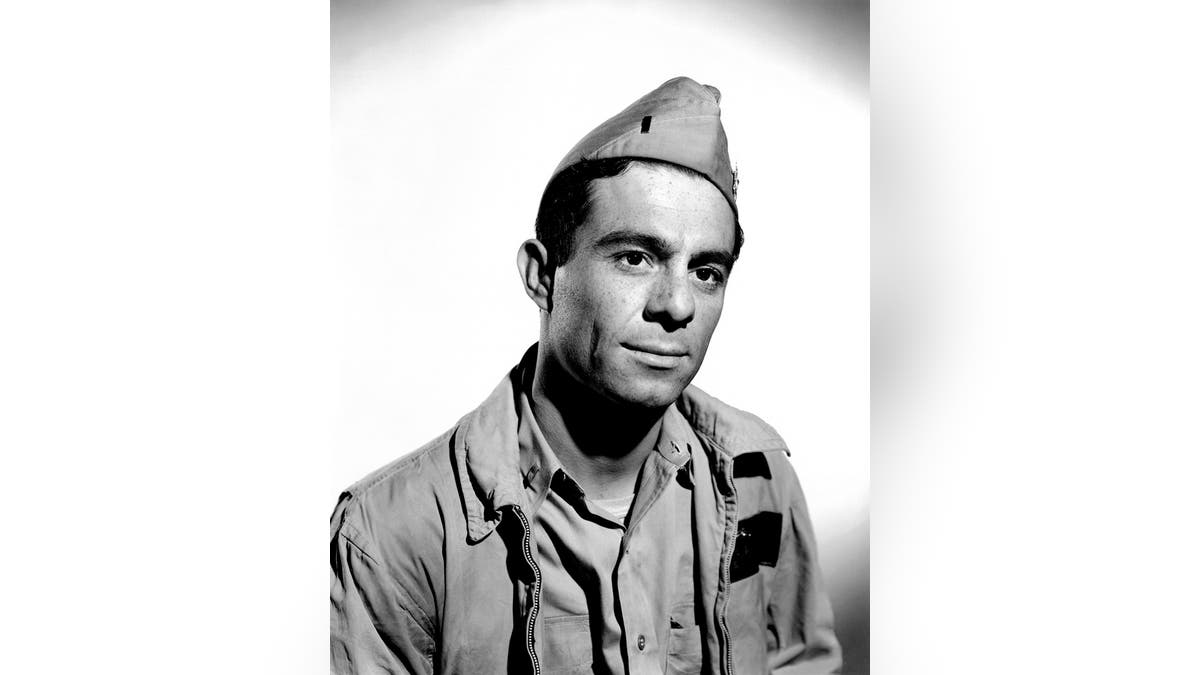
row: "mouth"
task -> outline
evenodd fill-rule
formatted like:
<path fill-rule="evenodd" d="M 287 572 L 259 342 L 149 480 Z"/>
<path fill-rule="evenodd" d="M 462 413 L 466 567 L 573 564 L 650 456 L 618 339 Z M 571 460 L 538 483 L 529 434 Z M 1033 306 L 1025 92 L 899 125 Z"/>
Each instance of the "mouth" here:
<path fill-rule="evenodd" d="M 634 356 L 647 365 L 653 368 L 668 369 L 678 366 L 689 353 L 686 349 L 678 346 L 657 344 L 631 344 L 623 343 L 622 347 L 630 351 Z"/>
<path fill-rule="evenodd" d="M 651 354 L 659 356 L 682 357 L 688 355 L 688 349 L 678 346 L 653 343 L 622 343 L 622 346 L 629 350 Z"/>

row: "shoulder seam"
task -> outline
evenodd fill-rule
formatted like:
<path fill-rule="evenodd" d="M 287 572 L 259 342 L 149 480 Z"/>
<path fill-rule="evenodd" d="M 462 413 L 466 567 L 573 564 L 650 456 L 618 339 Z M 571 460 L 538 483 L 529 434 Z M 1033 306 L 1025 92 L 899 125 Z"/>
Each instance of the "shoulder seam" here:
<path fill-rule="evenodd" d="M 428 455 L 443 444 L 455 431 L 460 426 L 456 425 L 420 447 L 411 453 L 396 460 L 379 475 L 374 477 L 369 483 L 353 485 L 345 491 L 356 497 L 365 494 L 381 483 L 403 471 L 419 459 Z"/>

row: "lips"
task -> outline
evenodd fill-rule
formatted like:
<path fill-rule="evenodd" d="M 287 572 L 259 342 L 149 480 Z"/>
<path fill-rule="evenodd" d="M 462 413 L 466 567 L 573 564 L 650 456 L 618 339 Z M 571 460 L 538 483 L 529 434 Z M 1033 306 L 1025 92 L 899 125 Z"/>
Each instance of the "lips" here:
<path fill-rule="evenodd" d="M 622 345 L 629 349 L 639 351 L 661 356 L 673 356 L 678 357 L 688 355 L 688 349 L 679 346 L 648 343 L 629 343 Z"/>
<path fill-rule="evenodd" d="M 682 367 L 688 352 L 685 348 L 674 345 L 664 345 L 652 343 L 652 344 L 623 345 L 635 359 L 643 365 L 653 370 L 675 370 Z"/>

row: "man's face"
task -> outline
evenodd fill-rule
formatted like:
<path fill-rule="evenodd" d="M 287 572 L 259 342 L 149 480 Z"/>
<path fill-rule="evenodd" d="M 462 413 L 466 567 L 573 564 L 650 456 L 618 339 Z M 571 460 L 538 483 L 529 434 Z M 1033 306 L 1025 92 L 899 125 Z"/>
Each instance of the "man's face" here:
<path fill-rule="evenodd" d="M 575 232 L 573 255 L 555 271 L 546 343 L 550 358 L 573 378 L 608 400 L 646 407 L 664 407 L 673 403 L 698 372 L 722 311 L 725 288 L 731 270 L 734 241 L 734 213 L 718 189 L 706 180 L 671 170 L 634 163 L 622 175 L 593 182 L 593 207 L 588 221 Z"/>

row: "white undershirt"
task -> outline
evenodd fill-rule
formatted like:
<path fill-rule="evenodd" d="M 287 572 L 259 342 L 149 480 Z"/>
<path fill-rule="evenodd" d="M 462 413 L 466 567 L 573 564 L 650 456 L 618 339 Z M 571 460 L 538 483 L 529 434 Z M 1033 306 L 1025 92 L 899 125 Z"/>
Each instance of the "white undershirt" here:
<path fill-rule="evenodd" d="M 590 499 L 590 501 L 607 511 L 614 516 L 620 521 L 624 521 L 633 501 L 635 494 L 632 493 L 626 496 L 610 499 Z"/>

